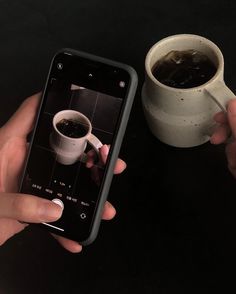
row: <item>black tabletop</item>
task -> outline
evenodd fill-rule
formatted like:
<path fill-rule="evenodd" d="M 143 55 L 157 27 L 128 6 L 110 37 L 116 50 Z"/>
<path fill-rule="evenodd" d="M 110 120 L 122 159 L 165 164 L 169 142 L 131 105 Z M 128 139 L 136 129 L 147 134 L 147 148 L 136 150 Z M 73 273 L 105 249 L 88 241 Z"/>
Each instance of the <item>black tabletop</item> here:
<path fill-rule="evenodd" d="M 229 269 L 234 273 L 236 237 L 235 203 L 236 181 L 228 171 L 223 145 L 213 146 L 209 143 L 194 148 L 182 149 L 167 146 L 156 139 L 148 129 L 143 113 L 141 101 L 141 89 L 144 79 L 144 59 L 149 48 L 157 41 L 167 36 L 179 33 L 191 33 L 201 35 L 210 39 L 220 47 L 225 57 L 225 82 L 236 93 L 236 77 L 234 73 L 236 66 L 235 20 L 236 2 L 232 0 L 165 1 L 143 0 L 118 1 L 98 0 L 77 1 L 73 0 L 48 1 L 36 0 L 0 0 L 0 125 L 4 124 L 26 97 L 41 90 L 44 84 L 51 58 L 58 49 L 68 47 L 81 50 L 129 64 L 135 68 L 139 76 L 139 84 L 121 150 L 120 155 L 128 164 L 127 170 L 121 175 L 114 177 L 110 191 L 109 200 L 115 205 L 117 212 L 116 218 L 110 222 L 103 222 L 98 237 L 94 243 L 86 248 L 79 254 L 72 254 L 66 251 L 46 232 L 34 227 L 29 227 L 0 247 L 0 293 L 14 294 L 51 293 L 211 293 L 220 287 L 225 287 L 234 281 Z"/>

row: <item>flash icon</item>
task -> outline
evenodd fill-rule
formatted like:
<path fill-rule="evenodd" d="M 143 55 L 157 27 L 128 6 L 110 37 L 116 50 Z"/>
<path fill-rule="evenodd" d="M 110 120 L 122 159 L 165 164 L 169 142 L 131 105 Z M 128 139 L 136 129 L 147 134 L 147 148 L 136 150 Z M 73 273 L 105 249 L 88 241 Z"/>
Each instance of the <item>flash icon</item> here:
<path fill-rule="evenodd" d="M 62 63 L 58 63 L 57 66 L 58 69 L 61 70 L 63 69 L 63 64 Z"/>

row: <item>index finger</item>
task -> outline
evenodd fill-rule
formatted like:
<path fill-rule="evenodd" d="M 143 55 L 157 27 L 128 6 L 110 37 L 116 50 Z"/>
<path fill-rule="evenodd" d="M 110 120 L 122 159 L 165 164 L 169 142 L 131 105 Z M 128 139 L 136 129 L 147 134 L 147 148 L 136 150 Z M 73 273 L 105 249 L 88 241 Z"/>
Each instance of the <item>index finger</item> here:
<path fill-rule="evenodd" d="M 232 131 L 233 136 L 236 137 L 236 99 L 232 99 L 234 100 L 230 100 L 228 104 L 227 111 L 228 119 L 230 127 Z"/>
<path fill-rule="evenodd" d="M 114 170 L 114 174 L 118 174 L 122 173 L 125 169 L 126 168 L 126 164 L 122 159 L 118 158 L 115 165 Z M 105 164 L 106 162 L 109 151 L 110 146 L 106 145 L 103 145 L 100 149 L 100 154 L 102 162 Z"/>
<path fill-rule="evenodd" d="M 18 109 L 5 125 L 4 125 L 2 129 L 7 137 L 17 136 L 18 137 L 26 137 L 29 133 L 32 130 L 36 114 L 40 99 L 40 93 L 38 93 L 28 98 L 22 103 Z"/>

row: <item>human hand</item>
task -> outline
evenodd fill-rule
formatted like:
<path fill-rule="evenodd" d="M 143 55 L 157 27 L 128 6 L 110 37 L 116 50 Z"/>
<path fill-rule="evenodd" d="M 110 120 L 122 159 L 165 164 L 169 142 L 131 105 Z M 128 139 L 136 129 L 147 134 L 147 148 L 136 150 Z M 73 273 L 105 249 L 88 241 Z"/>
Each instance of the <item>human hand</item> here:
<path fill-rule="evenodd" d="M 27 136 L 32 129 L 40 98 L 40 94 L 36 94 L 25 100 L 20 107 L 7 123 L 0 129 L 0 246 L 11 237 L 23 230 L 28 225 L 20 222 L 40 223 L 56 221 L 62 214 L 61 208 L 56 204 L 51 201 L 35 196 L 17 193 L 18 189 L 20 176 L 26 156 L 27 148 Z M 80 252 L 82 248 L 77 242 L 55 235 L 54 236 L 63 247 L 72 252 Z M 113 218 L 116 212 L 114 207 L 108 202 L 106 202 L 102 219 L 109 220 Z M 121 173 L 125 168 L 125 163 L 121 160 L 119 160 L 116 167 L 118 173 Z"/>
<path fill-rule="evenodd" d="M 110 146 L 105 144 L 99 149 L 99 153 L 98 156 L 99 158 L 95 165 L 95 162 L 97 155 L 93 148 L 86 155 L 87 159 L 86 160 L 86 167 L 90 169 L 91 171 L 91 177 L 96 184 L 98 185 L 102 182 L 101 181 L 103 174 L 103 169 L 105 165 L 108 155 L 110 147 Z M 114 174 L 119 174 L 120 172 L 120 168 L 122 165 L 124 169 L 126 166 L 125 162 L 118 158 L 114 168 Z"/>
<path fill-rule="evenodd" d="M 228 101 L 227 112 L 228 113 L 221 112 L 217 113 L 214 117 L 214 119 L 218 124 L 218 126 L 211 137 L 210 142 L 217 145 L 217 144 L 226 143 L 226 148 L 225 150 L 228 163 L 228 167 L 233 176 L 236 178 L 236 99 L 235 99 Z M 230 135 L 232 136 L 230 141 L 229 139 L 228 141 Z"/>

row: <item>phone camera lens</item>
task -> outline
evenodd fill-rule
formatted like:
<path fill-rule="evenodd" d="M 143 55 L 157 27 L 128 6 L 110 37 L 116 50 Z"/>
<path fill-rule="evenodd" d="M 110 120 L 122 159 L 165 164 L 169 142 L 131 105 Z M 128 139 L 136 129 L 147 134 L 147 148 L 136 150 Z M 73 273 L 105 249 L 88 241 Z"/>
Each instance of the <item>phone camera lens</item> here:
<path fill-rule="evenodd" d="M 93 74 L 91 73 L 89 73 L 88 76 L 89 78 L 93 78 Z"/>
<path fill-rule="evenodd" d="M 62 70 L 63 68 L 63 64 L 62 63 L 58 63 L 57 66 L 58 70 Z"/>

